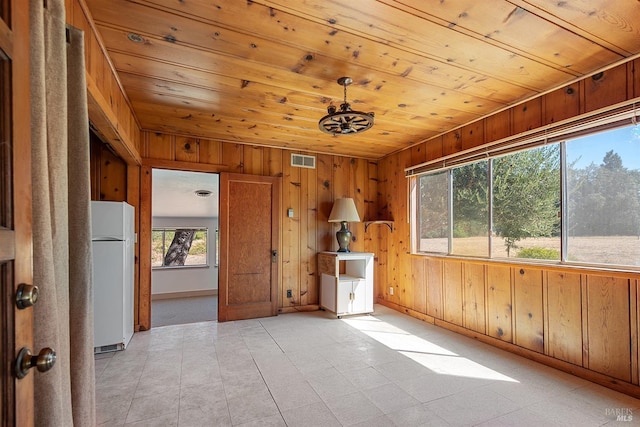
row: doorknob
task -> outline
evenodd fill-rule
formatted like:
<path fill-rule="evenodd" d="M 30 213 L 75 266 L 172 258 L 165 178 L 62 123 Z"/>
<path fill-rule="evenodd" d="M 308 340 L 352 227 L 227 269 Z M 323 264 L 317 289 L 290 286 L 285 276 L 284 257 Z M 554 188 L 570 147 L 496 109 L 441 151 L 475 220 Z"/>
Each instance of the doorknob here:
<path fill-rule="evenodd" d="M 37 286 L 22 283 L 18 285 L 16 296 L 16 305 L 18 309 L 22 309 L 33 306 L 37 300 L 39 291 Z"/>
<path fill-rule="evenodd" d="M 272 263 L 277 263 L 277 258 L 278 254 L 277 250 L 272 250 Z"/>
<path fill-rule="evenodd" d="M 51 369 L 55 365 L 56 359 L 56 354 L 54 350 L 50 348 L 43 348 L 37 356 L 33 356 L 28 348 L 23 347 L 20 351 L 16 359 L 14 367 L 17 378 L 20 379 L 24 378 L 28 373 L 31 368 L 36 367 L 39 372 L 45 372 Z"/>

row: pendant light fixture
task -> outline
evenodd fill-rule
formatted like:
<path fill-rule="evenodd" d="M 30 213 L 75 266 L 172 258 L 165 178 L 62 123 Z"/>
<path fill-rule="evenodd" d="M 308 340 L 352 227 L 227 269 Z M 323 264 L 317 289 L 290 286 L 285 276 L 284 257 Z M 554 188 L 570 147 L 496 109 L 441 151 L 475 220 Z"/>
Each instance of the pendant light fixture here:
<path fill-rule="evenodd" d="M 344 101 L 340 106 L 339 112 L 336 107 L 332 105 L 327 108 L 328 114 L 320 119 L 319 124 L 320 130 L 326 133 L 336 135 L 361 133 L 372 127 L 374 123 L 374 112 L 367 113 L 358 111 L 351 110 L 351 106 L 347 101 L 347 87 L 354 81 L 349 77 L 341 77 L 336 82 L 344 87 Z"/>

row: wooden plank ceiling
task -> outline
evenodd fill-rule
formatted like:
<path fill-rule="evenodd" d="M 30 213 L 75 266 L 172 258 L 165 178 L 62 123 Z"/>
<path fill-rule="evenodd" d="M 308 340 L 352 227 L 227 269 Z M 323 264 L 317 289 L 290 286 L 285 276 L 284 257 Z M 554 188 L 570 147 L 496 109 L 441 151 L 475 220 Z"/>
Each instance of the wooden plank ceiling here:
<path fill-rule="evenodd" d="M 232 142 L 347 155 L 377 159 L 579 78 L 640 53 L 640 8 L 637 2 L 625 0 L 461 0 L 453 1 L 395 0 L 356 0 L 347 2 L 336 0 L 85 0 L 142 129 Z M 375 113 L 375 126 L 360 134 L 333 136 L 320 132 L 317 121 L 326 114 L 328 105 L 340 106 L 345 94 L 336 79 L 348 75 L 355 82 L 347 88 L 347 99 L 355 110 Z"/>

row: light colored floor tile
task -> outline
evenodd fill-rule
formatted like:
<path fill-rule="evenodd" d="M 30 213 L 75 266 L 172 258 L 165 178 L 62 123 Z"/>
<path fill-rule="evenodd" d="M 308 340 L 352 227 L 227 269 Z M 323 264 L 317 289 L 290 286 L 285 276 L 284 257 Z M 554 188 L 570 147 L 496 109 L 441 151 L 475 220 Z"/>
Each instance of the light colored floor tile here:
<path fill-rule="evenodd" d="M 541 405 L 547 404 L 553 407 L 562 406 L 567 411 L 579 413 L 601 424 L 616 420 L 616 409 L 624 411 L 628 410 L 632 413 L 640 413 L 638 409 L 640 402 L 636 399 L 632 398 L 621 393 L 598 386 L 594 384 L 593 384 L 573 390 L 569 392 L 557 395 L 530 408 L 532 411 L 538 411 Z"/>
<path fill-rule="evenodd" d="M 359 390 L 365 390 L 377 387 L 385 384 L 389 384 L 390 380 L 372 367 L 367 367 L 362 369 L 356 369 L 345 372 L 342 374 Z"/>
<path fill-rule="evenodd" d="M 104 427 L 130 425 L 195 427 L 202 426 L 380 426 L 447 426 L 454 425 L 517 426 L 632 425 L 640 418 L 640 401 L 581 379 L 409 317 L 384 307 L 377 307 L 373 316 L 348 316 L 340 320 L 325 312 L 292 313 L 269 318 L 225 323 L 209 322 L 156 328 L 135 334 L 126 351 L 96 355 L 96 414 L 98 424 Z M 626 411 L 634 417 L 632 424 L 616 421 L 616 411 Z"/>
<path fill-rule="evenodd" d="M 231 419 L 222 383 L 182 387 L 180 394 L 179 419 L 179 426 L 190 427 L 223 426 L 231 426 Z"/>
<path fill-rule="evenodd" d="M 330 368 L 324 371 L 319 371 L 313 376 L 307 379 L 309 383 L 320 397 L 324 400 L 349 394 L 358 390 L 344 375 L 333 368 Z"/>
<path fill-rule="evenodd" d="M 563 422 L 555 422 L 551 420 L 524 408 L 509 413 L 493 419 L 484 422 L 477 425 L 479 427 L 511 427 L 515 426 L 522 427 L 538 427 L 542 426 L 547 427 L 568 427 L 576 425 L 570 420 L 566 420 Z"/>
<path fill-rule="evenodd" d="M 299 349 L 286 354 L 287 356 L 300 372 L 305 376 L 310 375 L 318 371 L 326 369 L 331 367 L 331 365 L 322 355 L 317 352 L 306 349 Z"/>
<path fill-rule="evenodd" d="M 96 399 L 96 422 L 98 426 L 121 426 L 125 423 L 132 401 L 132 399 L 128 397 L 120 398 L 114 397 L 116 398 L 106 398 Z"/>
<path fill-rule="evenodd" d="M 239 375 L 260 375 L 259 371 L 253 359 L 246 359 L 239 357 L 238 359 L 218 357 L 219 369 L 220 374 L 224 381 L 225 380 L 236 377 Z"/>
<path fill-rule="evenodd" d="M 432 372 L 425 367 L 403 356 L 402 358 L 395 361 L 376 365 L 376 370 L 386 376 L 389 380 L 397 383 L 405 380 L 409 380 L 432 373 Z"/>
<path fill-rule="evenodd" d="M 131 406 L 125 422 L 129 423 L 138 421 L 142 421 L 167 415 L 179 414 L 178 413 L 179 408 L 178 391 L 172 391 L 170 392 L 135 398 L 131 401 Z"/>
<path fill-rule="evenodd" d="M 530 382 L 510 381 L 495 381 L 482 387 L 482 390 L 486 389 L 497 393 L 507 398 L 522 407 L 543 401 L 562 393 L 563 392 L 552 387 L 547 389 L 540 385 Z"/>
<path fill-rule="evenodd" d="M 370 389 L 364 390 L 363 393 L 385 414 L 391 413 L 405 408 L 412 407 L 420 403 L 414 398 L 395 384 L 389 383 Z"/>
<path fill-rule="evenodd" d="M 469 390 L 477 389 L 485 385 L 487 382 L 457 376 L 436 374 L 432 373 L 397 382 L 400 387 L 420 402 L 429 402 Z"/>
<path fill-rule="evenodd" d="M 458 426 L 465 426 L 474 425 L 491 420 L 519 409 L 518 405 L 506 398 L 494 392 L 486 390 L 479 392 L 476 390 L 469 390 L 430 402 L 426 406 L 451 425 Z"/>
<path fill-rule="evenodd" d="M 338 421 L 344 425 L 348 426 L 365 422 L 372 419 L 382 416 L 384 414 L 360 391 L 347 395 L 331 397 L 325 400 L 327 406 L 335 416 Z"/>
<path fill-rule="evenodd" d="M 182 371 L 180 379 L 180 384 L 182 387 L 206 384 L 222 384 L 222 378 L 217 366 L 203 366 L 200 368 L 188 368 L 183 365 Z"/>
<path fill-rule="evenodd" d="M 268 393 L 268 389 L 264 381 L 259 373 L 251 372 L 245 374 L 238 374 L 234 377 L 224 378 L 223 382 L 226 398 L 230 400 L 248 395 L 249 394 L 263 393 Z"/>
<path fill-rule="evenodd" d="M 266 383 L 269 385 L 281 385 L 290 382 L 294 382 L 302 376 L 296 367 L 284 353 L 255 355 L 255 362 L 261 375 Z"/>
<path fill-rule="evenodd" d="M 394 427 L 394 423 L 390 419 L 383 415 L 370 419 L 369 419 L 360 423 L 354 424 L 350 427 Z"/>
<path fill-rule="evenodd" d="M 139 382 L 136 381 L 117 384 L 109 384 L 105 385 L 101 384 L 96 384 L 95 392 L 96 396 L 96 402 L 99 403 L 105 401 L 116 399 L 128 399 L 130 402 L 133 398 Z"/>
<path fill-rule="evenodd" d="M 131 383 L 137 383 L 142 375 L 143 365 L 137 366 L 128 365 L 120 367 L 120 370 L 115 364 L 111 363 L 102 373 L 96 382 L 96 386 L 107 386 L 112 385 L 116 386 Z"/>
<path fill-rule="evenodd" d="M 135 393 L 135 398 L 147 396 L 152 396 L 156 394 L 161 394 L 170 393 L 177 394 L 180 387 L 180 372 L 172 369 L 167 371 L 164 370 L 152 371 L 145 370 L 145 371 L 139 381 Z"/>
<path fill-rule="evenodd" d="M 322 402 L 319 402 L 307 406 L 295 408 L 287 411 L 283 411 L 282 415 L 288 427 L 341 427 L 342 425 L 335 417 L 329 408 Z"/>
<path fill-rule="evenodd" d="M 319 396 L 307 381 L 304 380 L 294 383 L 285 384 L 281 386 L 271 386 L 269 389 L 280 411 L 284 411 L 295 408 L 307 405 L 321 401 Z"/>
<path fill-rule="evenodd" d="M 426 406 L 426 404 L 420 404 L 401 409 L 387 414 L 386 417 L 392 421 L 396 427 L 419 426 L 442 427 L 448 427 L 450 425 Z"/>
<path fill-rule="evenodd" d="M 540 402 L 525 408 L 529 411 L 533 413 L 540 418 L 545 420 L 543 424 L 550 424 L 572 426 L 598 426 L 603 424 L 602 421 L 588 414 L 581 410 L 569 407 L 565 404 L 558 402 L 554 399 Z"/>
<path fill-rule="evenodd" d="M 103 359 L 96 358 L 95 361 L 95 379 L 97 380 L 100 376 L 109 363 L 110 362 L 110 358 L 101 358 Z"/>
<path fill-rule="evenodd" d="M 125 424 L 125 427 L 174 427 L 178 426 L 178 413 L 171 414 L 143 420 Z"/>
<path fill-rule="evenodd" d="M 288 427 L 283 418 L 282 415 L 278 414 L 270 417 L 267 417 L 256 420 L 250 421 L 249 422 L 237 425 L 234 427 Z M 218 426 L 218 424 L 210 424 L 213 425 Z"/>
<path fill-rule="evenodd" d="M 229 411 L 233 425 L 236 425 L 259 420 L 263 418 L 268 418 L 280 413 L 276 404 L 268 391 L 255 393 L 249 392 L 238 397 L 227 400 Z"/>

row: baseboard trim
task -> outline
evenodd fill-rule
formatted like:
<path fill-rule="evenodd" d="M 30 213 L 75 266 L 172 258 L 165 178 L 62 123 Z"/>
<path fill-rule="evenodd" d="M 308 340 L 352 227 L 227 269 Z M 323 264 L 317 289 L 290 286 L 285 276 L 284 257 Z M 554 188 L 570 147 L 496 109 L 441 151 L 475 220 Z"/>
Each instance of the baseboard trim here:
<path fill-rule="evenodd" d="M 310 304 L 312 305 L 295 306 L 287 307 L 282 307 L 278 309 L 279 314 L 280 313 L 287 313 L 304 312 L 315 311 L 319 310 L 319 305 L 315 304 Z"/>
<path fill-rule="evenodd" d="M 152 300 L 157 300 L 170 299 L 191 297 L 206 296 L 211 296 L 218 295 L 218 289 L 212 290 L 200 290 L 192 291 L 176 292 L 166 293 L 152 294 Z"/>

